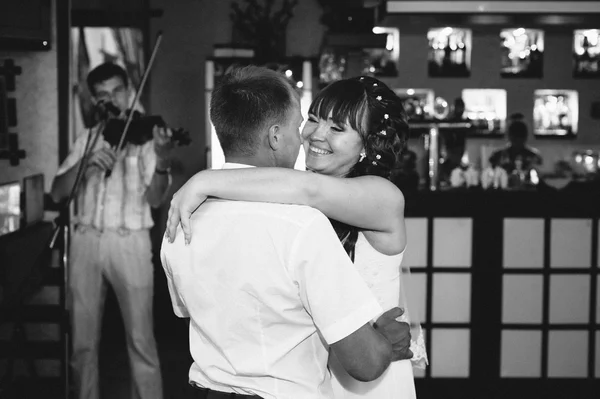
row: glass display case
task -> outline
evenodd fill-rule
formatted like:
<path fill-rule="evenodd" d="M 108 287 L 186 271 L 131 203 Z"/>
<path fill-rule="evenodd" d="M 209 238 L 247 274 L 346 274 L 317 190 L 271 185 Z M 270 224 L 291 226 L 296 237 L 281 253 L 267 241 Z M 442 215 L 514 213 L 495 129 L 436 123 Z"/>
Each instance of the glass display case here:
<path fill-rule="evenodd" d="M 447 27 L 442 28 L 435 28 L 428 31 L 427 38 L 429 43 L 428 70 L 430 77 L 469 77 L 471 66 L 471 52 L 472 34 L 470 29 Z"/>
<path fill-rule="evenodd" d="M 462 98 L 465 104 L 465 116 L 471 123 L 473 127 L 481 133 L 492 134 L 496 133 L 501 134 L 505 129 L 507 114 L 507 92 L 503 89 L 462 89 Z"/>
<path fill-rule="evenodd" d="M 534 112 L 533 116 L 534 126 L 534 134 L 540 136 L 576 136 L 578 128 L 578 92 L 571 90 L 536 90 L 534 93 Z"/>
<path fill-rule="evenodd" d="M 585 78 L 592 77 L 596 78 L 600 77 L 600 29 L 588 29 L 584 30 L 574 30 L 573 53 L 573 76 Z"/>
<path fill-rule="evenodd" d="M 501 76 L 506 77 L 532 77 L 539 78 L 543 76 L 544 31 L 537 29 L 533 29 L 517 28 L 515 29 L 503 29 L 500 34 L 502 42 L 501 48 L 502 52 L 502 59 Z"/>

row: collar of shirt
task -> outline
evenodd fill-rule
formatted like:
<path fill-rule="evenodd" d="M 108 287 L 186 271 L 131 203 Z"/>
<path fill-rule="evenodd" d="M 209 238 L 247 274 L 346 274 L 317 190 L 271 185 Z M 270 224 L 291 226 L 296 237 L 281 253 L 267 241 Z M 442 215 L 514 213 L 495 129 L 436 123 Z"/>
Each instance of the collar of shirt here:
<path fill-rule="evenodd" d="M 252 168 L 257 166 L 255 166 L 246 164 L 229 162 L 225 162 L 222 167 L 222 169 L 233 169 L 248 168 Z"/>

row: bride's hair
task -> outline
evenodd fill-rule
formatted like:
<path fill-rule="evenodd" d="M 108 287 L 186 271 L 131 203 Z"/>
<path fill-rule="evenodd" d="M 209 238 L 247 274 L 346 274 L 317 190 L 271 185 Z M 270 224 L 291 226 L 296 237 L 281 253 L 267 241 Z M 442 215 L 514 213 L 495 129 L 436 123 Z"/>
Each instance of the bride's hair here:
<path fill-rule="evenodd" d="M 389 87 L 379 80 L 371 77 L 363 76 L 354 78 L 337 81 L 329 85 L 318 94 L 310 106 L 309 113 L 327 121 L 329 114 L 335 123 L 348 124 L 359 133 L 362 139 L 365 151 L 363 156 L 358 157 L 356 163 L 345 177 L 355 177 L 367 175 L 374 175 L 389 179 L 392 171 L 400 161 L 402 152 L 406 149 L 409 128 L 406 114 L 401 100 Z M 352 260 L 354 260 L 354 250 L 359 230 L 355 227 L 333 220 L 331 221 L 341 241 Z"/>

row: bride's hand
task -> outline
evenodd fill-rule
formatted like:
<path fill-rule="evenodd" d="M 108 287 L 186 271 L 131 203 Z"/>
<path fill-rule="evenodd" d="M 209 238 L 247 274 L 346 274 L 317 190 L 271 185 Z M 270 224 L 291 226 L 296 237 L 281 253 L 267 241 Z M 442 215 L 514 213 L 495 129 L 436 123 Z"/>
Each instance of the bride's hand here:
<path fill-rule="evenodd" d="M 186 245 L 191 242 L 191 233 L 190 220 L 192 213 L 208 198 L 194 189 L 194 183 L 191 178 L 174 194 L 170 204 L 168 215 L 166 230 L 166 235 L 170 243 L 174 241 L 178 224 L 181 224 Z"/>

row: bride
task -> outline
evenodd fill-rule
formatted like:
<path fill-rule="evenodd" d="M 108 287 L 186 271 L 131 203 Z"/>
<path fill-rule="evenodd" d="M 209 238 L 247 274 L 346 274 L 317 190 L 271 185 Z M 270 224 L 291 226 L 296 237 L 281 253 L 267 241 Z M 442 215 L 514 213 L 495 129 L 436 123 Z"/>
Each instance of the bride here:
<path fill-rule="evenodd" d="M 402 284 L 406 274 L 402 272 L 401 264 L 407 241 L 404 216 L 404 197 L 400 190 L 389 181 L 390 173 L 406 145 L 408 130 L 407 119 L 399 97 L 382 82 L 372 77 L 360 77 L 334 82 L 321 91 L 310 106 L 308 119 L 302 132 L 308 172 L 282 168 L 254 168 L 202 171 L 195 175 L 174 195 L 170 208 L 166 235 L 172 239 L 180 222 L 187 242 L 191 241 L 190 215 L 209 196 L 235 200 L 273 202 L 308 205 L 318 209 L 329 217 L 345 249 L 363 278 L 374 293 L 385 310 L 399 305 L 405 307 Z M 410 399 L 416 397 L 412 366 L 424 367 L 427 361 L 422 332 L 418 323 L 412 331 L 411 348 L 413 359 L 393 362 L 379 379 L 369 382 L 360 382 L 347 375 L 332 354 L 329 365 L 333 375 L 332 382 L 336 398 Z M 403 319 L 415 326 L 412 309 L 404 309 Z"/>

